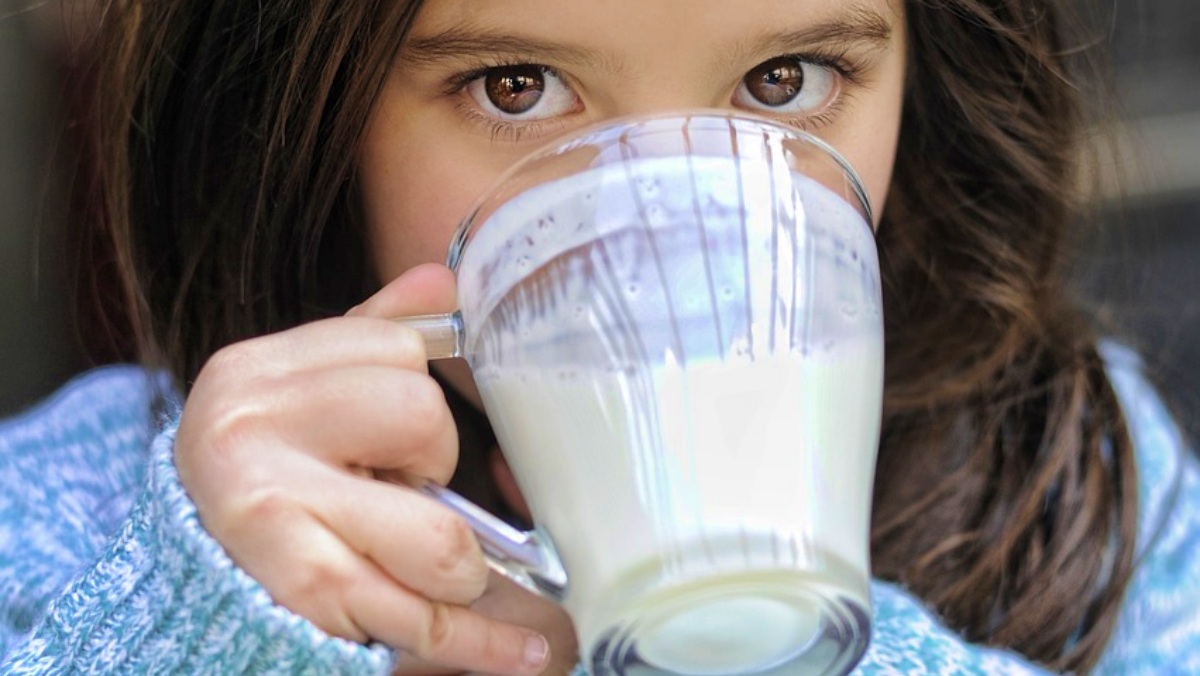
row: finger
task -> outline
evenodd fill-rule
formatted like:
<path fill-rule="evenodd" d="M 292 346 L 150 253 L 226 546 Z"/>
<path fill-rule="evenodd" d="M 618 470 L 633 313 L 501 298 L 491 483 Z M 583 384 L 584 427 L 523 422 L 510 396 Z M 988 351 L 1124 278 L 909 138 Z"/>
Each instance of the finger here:
<path fill-rule="evenodd" d="M 391 676 L 464 676 L 465 672 L 461 669 L 434 664 L 413 656 L 407 656 L 400 660 L 391 673 Z"/>
<path fill-rule="evenodd" d="M 335 533 L 319 521 L 304 513 L 302 509 L 271 512 L 275 507 L 265 506 L 254 511 L 259 523 L 240 525 L 223 543 L 236 563 L 266 589 L 276 603 L 307 619 L 326 633 L 360 643 L 370 641 L 372 634 L 357 623 L 346 598 L 347 590 L 360 584 L 370 566 Z"/>
<path fill-rule="evenodd" d="M 458 605 L 469 605 L 483 595 L 489 582 L 489 570 L 476 536 L 467 523 L 450 509 L 406 487 L 346 474 L 331 474 L 327 471 L 314 472 L 305 492 L 319 518 L 354 550 L 377 564 L 387 575 L 407 588 L 433 600 Z"/>
<path fill-rule="evenodd" d="M 424 341 L 416 331 L 395 322 L 363 317 L 347 318 L 340 317 L 312 322 L 284 331 L 253 338 L 230 345 L 217 352 L 206 364 L 197 382 L 197 388 L 209 382 L 211 387 L 223 388 L 232 387 L 236 390 L 242 383 L 259 378 L 278 376 L 306 370 L 361 365 L 385 365 L 425 372 L 428 368 Z"/>
<path fill-rule="evenodd" d="M 351 367 L 300 373 L 247 386 L 257 403 L 256 418 L 263 427 L 255 436 L 277 437 L 287 444 L 340 468 L 364 468 L 398 470 L 443 484 L 449 481 L 457 463 L 458 445 L 457 429 L 441 386 L 427 374 L 402 369 L 381 367 Z"/>
<path fill-rule="evenodd" d="M 578 660 L 579 651 L 573 621 L 561 606 L 529 591 L 500 574 L 493 571 L 490 575 L 487 589 L 484 595 L 470 606 L 472 610 L 488 618 L 529 628 L 540 633 L 548 639 L 552 648 L 552 658 L 546 674 L 564 675 L 571 673 Z"/>
<path fill-rule="evenodd" d="M 351 586 L 346 597 L 348 607 L 354 610 L 354 623 L 373 637 L 426 661 L 464 670 L 475 670 L 499 675 L 528 676 L 540 674 L 549 660 L 549 644 L 543 636 L 526 628 L 488 619 L 462 606 L 432 602 L 389 582 L 381 571 L 362 576 L 360 584 Z"/>
<path fill-rule="evenodd" d="M 180 476 L 204 517 L 210 530 L 228 527 L 228 520 L 243 520 L 244 502 L 253 503 L 261 493 L 278 493 L 296 459 L 306 458 L 347 471 L 364 471 L 368 468 L 392 468 L 403 474 L 425 477 L 440 483 L 447 483 L 458 461 L 457 431 L 439 385 L 428 376 L 401 369 L 361 368 L 296 374 L 281 378 L 257 379 L 205 394 L 199 382 L 188 401 L 176 438 L 176 461 Z M 361 383 L 386 383 L 379 386 L 362 386 Z"/>
<path fill-rule="evenodd" d="M 463 669 L 474 669 L 513 676 L 539 673 L 546 660 L 544 638 L 527 629 L 488 620 L 460 606 L 432 602 L 392 580 L 381 569 L 346 546 L 343 540 L 318 519 L 300 519 L 294 502 L 265 501 L 256 512 L 255 523 L 242 525 L 239 538 L 244 546 L 238 548 L 234 560 L 265 587 L 276 602 L 308 620 L 327 633 L 361 643 L 373 638 L 428 660 Z M 532 651 L 534 659 L 525 658 Z"/>
<path fill-rule="evenodd" d="M 351 309 L 346 315 L 382 318 L 393 318 L 453 311 L 456 305 L 455 291 L 456 287 L 453 272 L 443 265 L 430 263 L 416 266 L 402 274 L 361 304 Z"/>
<path fill-rule="evenodd" d="M 487 588 L 489 569 L 471 527 L 450 510 L 408 488 L 329 468 L 321 459 L 265 446 L 258 455 L 266 462 L 225 484 L 232 491 L 220 510 L 203 515 L 204 526 L 226 544 L 248 556 L 247 566 L 260 559 L 269 562 L 278 559 L 309 560 L 311 551 L 294 552 L 294 541 L 277 542 L 276 531 L 287 531 L 295 521 L 315 521 L 337 536 L 339 547 L 373 561 L 394 580 L 433 600 L 466 605 L 478 599 Z M 318 561 L 333 559 L 334 555 L 322 555 Z"/>

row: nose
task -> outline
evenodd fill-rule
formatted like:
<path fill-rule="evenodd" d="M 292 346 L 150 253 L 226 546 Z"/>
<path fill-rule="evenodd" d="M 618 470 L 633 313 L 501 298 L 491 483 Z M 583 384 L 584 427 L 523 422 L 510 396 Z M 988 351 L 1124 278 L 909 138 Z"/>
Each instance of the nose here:
<path fill-rule="evenodd" d="M 730 110 L 734 108 L 727 99 L 717 97 L 689 96 L 677 95 L 666 97 L 655 97 L 630 101 L 619 107 L 615 115 L 624 116 L 648 116 L 699 110 Z"/>
<path fill-rule="evenodd" d="M 605 89 L 609 93 L 607 99 L 599 102 L 606 116 L 650 115 L 685 110 L 708 109 L 732 109 L 732 92 L 727 84 L 718 79 L 713 73 L 700 70 L 695 63 L 683 63 L 678 60 L 672 59 L 646 63 L 642 66 L 628 69 L 614 87 Z"/>

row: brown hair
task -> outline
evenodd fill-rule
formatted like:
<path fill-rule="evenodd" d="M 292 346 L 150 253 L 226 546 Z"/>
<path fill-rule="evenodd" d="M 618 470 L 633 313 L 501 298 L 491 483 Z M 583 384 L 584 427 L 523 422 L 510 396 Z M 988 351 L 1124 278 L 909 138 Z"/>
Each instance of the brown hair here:
<path fill-rule="evenodd" d="M 875 573 L 908 585 L 969 639 L 1011 648 L 1058 669 L 1093 667 L 1110 636 L 1132 565 L 1136 500 L 1131 443 L 1090 331 L 1065 294 L 1062 256 L 1077 207 L 1073 194 L 1081 105 L 1066 35 L 1066 0 L 909 0 L 910 74 L 894 186 L 880 234 L 887 321 L 886 395 L 872 538 Z M 194 0 L 113 0 L 102 33 L 96 147 L 100 213 L 109 226 L 145 357 L 188 383 L 215 349 L 234 341 L 344 310 L 375 285 L 356 211 L 354 184 L 356 150 L 386 73 L 420 3 L 385 0 Z"/>
<path fill-rule="evenodd" d="M 1084 670 L 1095 665 L 1112 632 L 1132 567 L 1136 521 L 1136 481 L 1131 443 L 1090 328 L 1066 295 L 1064 253 L 1071 245 L 1069 228 L 1081 217 L 1076 191 L 1084 110 L 1078 73 L 1089 69 L 1081 42 L 1069 42 L 1068 3 L 1055 0 L 931 0 L 908 3 L 910 74 L 893 190 L 879 237 L 885 287 L 887 357 L 884 424 L 874 495 L 872 550 L 875 573 L 907 585 L 969 639 L 1011 648 L 1057 669 Z"/>
<path fill-rule="evenodd" d="M 111 234 L 117 265 L 123 271 L 129 320 L 146 362 L 168 367 L 182 383 L 190 382 L 210 355 L 226 344 L 336 313 L 367 296 L 374 284 L 362 229 L 357 226 L 354 175 L 357 147 L 376 97 L 421 2 L 320 0 L 253 2 L 238 0 L 162 1 L 112 0 L 98 35 L 94 147 L 84 154 L 99 158 L 91 201 Z"/>

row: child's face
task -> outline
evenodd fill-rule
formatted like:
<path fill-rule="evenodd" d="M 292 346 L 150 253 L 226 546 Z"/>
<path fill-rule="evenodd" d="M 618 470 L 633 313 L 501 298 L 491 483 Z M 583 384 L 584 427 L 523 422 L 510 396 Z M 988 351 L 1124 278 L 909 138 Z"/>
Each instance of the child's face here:
<path fill-rule="evenodd" d="M 830 142 L 859 170 L 879 214 L 890 179 L 900 119 L 905 60 L 904 4 L 899 0 L 427 0 L 391 75 L 367 132 L 360 172 L 366 216 L 377 266 L 384 282 L 419 263 L 443 260 L 453 228 L 488 184 L 517 159 L 559 134 L 616 116 L 697 108 L 719 108 L 754 112 L 801 126 Z"/>

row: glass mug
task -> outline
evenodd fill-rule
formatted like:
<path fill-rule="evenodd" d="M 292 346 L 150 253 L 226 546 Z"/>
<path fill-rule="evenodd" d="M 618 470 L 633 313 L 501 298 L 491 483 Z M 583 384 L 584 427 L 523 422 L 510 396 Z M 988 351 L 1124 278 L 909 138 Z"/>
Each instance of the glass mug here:
<path fill-rule="evenodd" d="M 878 262 L 867 195 L 853 169 L 824 142 L 800 131 L 755 117 L 702 112 L 620 120 L 582 132 L 525 158 L 502 177 L 455 233 L 447 261 L 458 279 L 458 312 L 403 320 L 423 332 L 432 358 L 465 356 L 472 369 L 490 421 L 536 523 L 534 531 L 519 532 L 448 490 L 430 483 L 421 489 L 463 515 L 475 530 L 493 567 L 527 588 L 561 603 L 575 621 L 584 663 L 593 675 L 846 673 L 859 661 L 870 636 L 868 528 L 881 407 L 883 338 Z"/>

